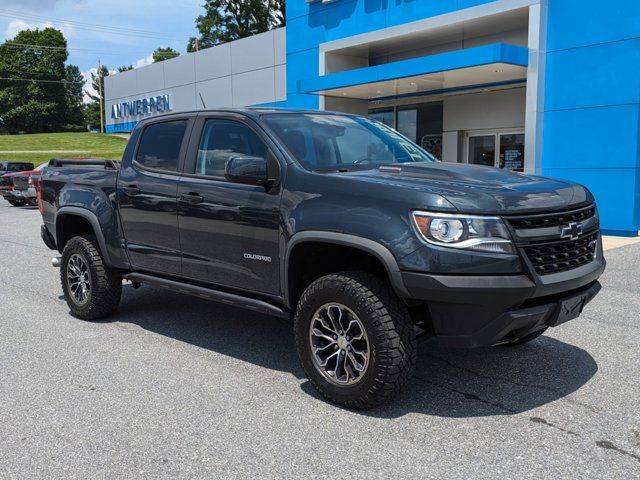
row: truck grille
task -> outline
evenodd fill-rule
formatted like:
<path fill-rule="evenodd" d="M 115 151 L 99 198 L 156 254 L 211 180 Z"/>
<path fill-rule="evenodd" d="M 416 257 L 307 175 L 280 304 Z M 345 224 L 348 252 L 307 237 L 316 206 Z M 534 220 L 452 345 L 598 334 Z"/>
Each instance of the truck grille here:
<path fill-rule="evenodd" d="M 28 188 L 28 183 L 29 177 L 25 175 L 16 175 L 13 179 L 13 184 L 16 190 L 27 190 Z"/>
<path fill-rule="evenodd" d="M 561 272 L 582 266 L 594 260 L 599 236 L 599 226 L 595 204 L 579 209 L 563 212 L 506 218 L 514 230 L 516 241 L 522 252 L 526 255 L 535 271 L 539 275 L 543 275 Z M 580 227 L 572 238 L 560 238 L 566 227 Z"/>
<path fill-rule="evenodd" d="M 532 246 L 523 248 L 526 254 L 536 272 L 541 275 L 566 271 L 581 266 L 590 262 L 595 258 L 596 249 L 598 237 L 598 231 L 574 240 L 563 241 Z"/>
<path fill-rule="evenodd" d="M 536 228 L 557 226 L 571 222 L 581 222 L 595 215 L 595 207 L 593 204 L 592 206 L 578 210 L 569 212 L 543 215 L 538 215 L 526 218 L 522 218 L 510 219 L 510 223 L 513 228 L 518 230 L 523 229 L 532 229 Z"/>

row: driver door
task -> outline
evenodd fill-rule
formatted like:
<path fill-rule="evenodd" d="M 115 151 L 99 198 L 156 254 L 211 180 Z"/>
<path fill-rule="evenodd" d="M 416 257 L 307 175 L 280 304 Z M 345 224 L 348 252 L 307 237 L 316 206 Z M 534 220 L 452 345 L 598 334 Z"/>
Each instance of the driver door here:
<path fill-rule="evenodd" d="M 194 141 L 190 145 L 186 166 L 178 185 L 178 213 L 183 275 L 195 281 L 276 295 L 280 293 L 279 256 L 280 219 L 279 210 L 281 187 L 266 188 L 262 186 L 233 183 L 224 178 L 225 165 L 229 158 L 240 155 L 247 155 L 266 158 L 269 151 L 265 138 L 239 116 L 220 116 L 216 117 L 201 117 L 195 131 L 200 133 L 193 136 Z"/>

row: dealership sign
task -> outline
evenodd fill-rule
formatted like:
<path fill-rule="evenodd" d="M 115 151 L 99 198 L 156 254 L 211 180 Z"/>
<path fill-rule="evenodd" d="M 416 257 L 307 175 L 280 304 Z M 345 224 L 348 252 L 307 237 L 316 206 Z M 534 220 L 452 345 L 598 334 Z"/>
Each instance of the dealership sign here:
<path fill-rule="evenodd" d="M 172 110 L 168 93 L 164 95 L 160 95 L 142 98 L 116 104 L 113 105 L 111 109 L 111 118 L 114 119 L 151 114 L 159 113 Z"/>

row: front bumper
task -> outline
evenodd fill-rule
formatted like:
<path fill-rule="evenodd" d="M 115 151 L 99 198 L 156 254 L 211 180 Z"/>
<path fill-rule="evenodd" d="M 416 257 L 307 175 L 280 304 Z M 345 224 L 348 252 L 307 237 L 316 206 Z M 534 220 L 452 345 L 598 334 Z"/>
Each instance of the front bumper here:
<path fill-rule="evenodd" d="M 606 263 L 600 254 L 594 261 L 569 271 L 536 277 L 535 281 L 526 275 L 482 276 L 434 275 L 410 272 L 402 272 L 403 282 L 412 299 L 423 300 L 427 302 L 434 334 L 442 344 L 454 347 L 475 347 L 488 346 L 516 340 L 542 328 L 555 326 L 580 314 L 583 308 L 601 289 L 597 280 L 604 270 Z M 562 310 L 572 306 L 577 310 L 568 315 Z"/>

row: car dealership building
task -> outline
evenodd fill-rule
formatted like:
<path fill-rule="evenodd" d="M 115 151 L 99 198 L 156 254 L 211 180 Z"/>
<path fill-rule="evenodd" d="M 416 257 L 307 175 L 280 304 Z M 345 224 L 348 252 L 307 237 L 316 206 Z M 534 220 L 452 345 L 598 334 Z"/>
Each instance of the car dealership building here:
<path fill-rule="evenodd" d="M 140 119 L 165 113 L 223 107 L 266 106 L 335 110 L 366 115 L 390 125 L 444 161 L 487 165 L 577 181 L 589 187 L 598 200 L 603 228 L 610 233 L 637 235 L 640 225 L 640 0 L 389 0 L 287 0 L 287 27 L 275 30 L 105 78 L 107 132 L 130 131 Z"/>

